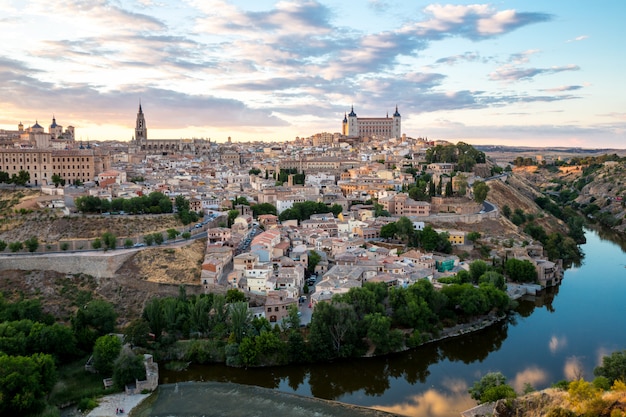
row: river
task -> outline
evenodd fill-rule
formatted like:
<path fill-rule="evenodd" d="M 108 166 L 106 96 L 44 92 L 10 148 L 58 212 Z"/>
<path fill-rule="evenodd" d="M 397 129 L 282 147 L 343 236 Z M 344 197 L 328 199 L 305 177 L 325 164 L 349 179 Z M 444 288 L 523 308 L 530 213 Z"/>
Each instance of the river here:
<path fill-rule="evenodd" d="M 560 287 L 545 291 L 533 300 L 521 301 L 519 307 L 509 319 L 476 333 L 424 346 L 411 351 L 384 357 L 300 366 L 243 370 L 219 366 L 194 366 L 185 372 L 162 372 L 161 383 L 170 383 L 187 380 L 204 381 L 226 381 L 276 389 L 281 391 L 381 409 L 403 415 L 425 417 L 458 417 L 462 411 L 476 405 L 466 392 L 472 383 L 486 373 L 492 371 L 501 371 L 516 390 L 521 393 L 526 383 L 537 389 L 545 388 L 557 381 L 582 376 L 588 380 L 593 379 L 593 368 L 600 364 L 602 355 L 626 348 L 626 253 L 619 244 L 602 238 L 596 231 L 587 231 L 587 241 L 582 247 L 585 257 L 581 266 L 568 269 Z"/>

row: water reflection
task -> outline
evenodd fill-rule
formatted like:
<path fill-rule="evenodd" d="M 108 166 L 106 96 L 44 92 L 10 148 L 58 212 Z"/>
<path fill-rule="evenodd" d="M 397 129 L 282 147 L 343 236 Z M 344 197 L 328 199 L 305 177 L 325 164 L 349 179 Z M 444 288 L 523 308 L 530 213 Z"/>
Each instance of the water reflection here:
<path fill-rule="evenodd" d="M 403 380 L 411 384 L 424 383 L 430 374 L 429 367 L 445 359 L 454 362 L 460 361 L 466 364 L 481 361 L 494 351 L 500 348 L 508 333 L 508 323 L 503 321 L 477 332 L 436 343 L 426 345 L 414 350 L 386 357 L 361 359 L 315 364 L 307 367 L 301 366 L 292 366 L 264 369 L 246 369 L 231 368 L 221 365 L 192 365 L 187 371 L 175 372 L 164 370 L 161 375 L 161 383 L 171 383 L 190 380 L 201 381 L 226 381 L 275 389 L 280 387 L 283 381 L 296 393 L 305 385 L 309 386 L 311 396 L 332 400 L 336 400 L 347 395 L 361 392 L 367 396 L 380 396 L 390 389 L 392 380 Z"/>
<path fill-rule="evenodd" d="M 559 337 L 555 335 L 553 335 L 550 339 L 548 346 L 551 353 L 555 353 L 567 347 L 567 337 L 565 336 L 561 336 Z"/>
<path fill-rule="evenodd" d="M 429 389 L 422 393 L 413 396 L 404 402 L 391 406 L 374 405 L 372 408 L 378 409 L 400 415 L 411 416 L 420 416 L 443 417 L 453 415 L 460 415 L 461 412 L 475 406 L 475 401 L 471 399 L 467 393 L 468 389 L 468 385 L 464 380 L 456 379 L 445 379 L 442 385 L 447 389 L 446 392 L 433 389 Z"/>
<path fill-rule="evenodd" d="M 524 391 L 526 384 L 530 384 L 532 387 L 536 387 L 545 384 L 549 381 L 549 375 L 547 371 L 536 366 L 531 366 L 517 373 L 511 383 L 516 392 L 521 393 Z"/>
<path fill-rule="evenodd" d="M 423 346 L 417 349 L 383 358 L 374 358 L 300 366 L 258 369 L 236 369 L 220 365 L 192 366 L 188 372 L 177 373 L 163 371 L 160 378 L 163 383 L 191 380 L 232 382 L 258 386 L 382 409 L 399 414 L 424 417 L 456 417 L 463 410 L 476 405 L 467 393 L 467 387 L 488 371 L 501 371 L 519 393 L 527 382 L 539 390 L 561 379 L 573 379 L 581 376 L 593 378 L 590 370 L 601 363 L 602 356 L 626 347 L 626 333 L 618 331 L 626 327 L 626 312 L 621 295 L 626 293 L 625 268 L 626 256 L 617 246 L 603 240 L 591 232 L 584 247 L 587 255 L 584 266 L 567 272 L 561 287 L 546 289 L 536 296 L 520 300 L 516 311 L 505 320 L 479 332 Z"/>
<path fill-rule="evenodd" d="M 504 320 L 482 330 L 464 336 L 444 341 L 440 343 L 441 357 L 454 361 L 461 361 L 466 364 L 484 360 L 490 353 L 499 349 L 506 338 L 508 333 L 508 322 Z"/>

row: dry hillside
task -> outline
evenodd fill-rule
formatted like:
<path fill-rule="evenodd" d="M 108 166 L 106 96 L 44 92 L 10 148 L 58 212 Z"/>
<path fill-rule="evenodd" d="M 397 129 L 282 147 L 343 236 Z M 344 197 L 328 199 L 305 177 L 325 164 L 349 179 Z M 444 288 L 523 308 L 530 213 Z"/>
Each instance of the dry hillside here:
<path fill-rule="evenodd" d="M 65 216 L 57 210 L 39 208 L 36 201 L 50 200 L 52 196 L 42 196 L 31 190 L 21 190 L 17 191 L 2 189 L 0 193 L 0 239 L 6 242 L 23 241 L 34 236 L 41 242 L 55 242 L 61 239 L 82 238 L 93 238 L 101 236 L 104 232 L 109 232 L 118 237 L 122 237 L 140 235 L 182 226 L 179 220 L 172 215 L 126 216 L 77 215 Z"/>

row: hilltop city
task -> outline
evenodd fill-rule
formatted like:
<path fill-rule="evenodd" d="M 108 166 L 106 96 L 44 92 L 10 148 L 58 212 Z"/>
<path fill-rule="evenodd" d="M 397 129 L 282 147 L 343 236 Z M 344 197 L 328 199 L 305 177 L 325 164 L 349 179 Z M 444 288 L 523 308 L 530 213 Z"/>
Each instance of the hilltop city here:
<path fill-rule="evenodd" d="M 498 208 L 476 195 L 476 189 L 494 181 L 505 181 L 508 173 L 467 144 L 455 164 L 437 153 L 460 150 L 448 142 L 409 137 L 401 132 L 401 116 L 397 107 L 391 117 L 358 117 L 353 106 L 341 122 L 341 133 L 321 133 L 283 143 L 235 142 L 217 143 L 207 139 L 151 139 L 148 133 L 148 117 L 139 104 L 132 141 L 77 143 L 72 125 L 64 131 L 54 117 L 47 131 L 37 123 L 25 129 L 21 121 L 16 131 L 0 130 L 0 170 L 9 178 L 26 177 L 25 185 L 40 187 L 41 193 L 50 196 L 47 206 L 69 214 L 77 211 L 76 200 L 88 196 L 104 200 L 129 199 L 159 191 L 174 203 L 179 195 L 187 199 L 191 211 L 204 216 L 189 232 L 206 232 L 207 244 L 199 282 L 208 293 L 218 284 L 267 297 L 256 313 L 278 323 L 286 317 L 289 305 L 299 305 L 304 299 L 312 307 L 365 282 L 384 282 L 391 286 L 406 286 L 421 279 L 452 275 L 463 269 L 469 270 L 468 258 L 477 234 L 455 228 L 459 223 L 474 224 L 499 217 Z M 562 275 L 561 264 L 544 258 L 541 245 L 514 244 L 511 238 L 508 252 L 533 264 L 537 270 L 537 287 L 516 290 L 517 295 L 558 284 Z M 414 230 L 432 230 L 431 225 L 438 225 L 434 232 L 444 240 L 433 247 L 401 253 L 397 233 L 390 232 L 401 217 L 409 219 Z M 134 248 L 146 246 L 141 237 L 131 236 Z M 416 181 L 421 175 L 429 179 L 417 190 Z M 104 215 L 130 214 L 118 209 Z M 312 250 L 316 259 L 312 269 L 309 257 Z M 68 243 L 46 242 L 59 248 Z M 118 237 L 120 247 L 130 240 Z M 303 218 L 302 210 L 308 203 L 309 211 Z M 74 241 L 69 249 L 79 249 Z"/>
<path fill-rule="evenodd" d="M 90 392 L 101 394 L 102 384 L 134 394 L 155 390 L 159 382 L 159 360 L 176 358 L 187 364 L 217 362 L 236 367 L 285 365 L 388 354 L 484 329 L 502 321 L 526 294 L 538 303 L 555 292 L 542 290 L 560 285 L 564 269 L 580 261 L 585 218 L 623 233 L 623 190 L 623 159 L 619 155 L 547 152 L 531 155 L 499 149 L 497 156 L 466 143 L 415 138 L 403 133 L 400 109 L 381 117 L 359 117 L 352 106 L 338 122 L 339 133 L 324 132 L 286 142 L 216 142 L 209 139 L 154 139 L 149 133 L 149 113 L 139 104 L 131 141 L 77 142 L 75 127 L 60 125 L 54 115 L 47 129 L 38 122 L 26 127 L 20 121 L 17 130 L 0 130 L 0 271 L 0 311 L 15 335 L 24 335 L 26 349 L 6 341 L 5 353 L 38 352 L 36 331 L 50 331 L 61 343 L 47 343 L 45 351 L 65 366 L 84 358 L 75 377 L 64 377 L 60 386 L 82 379 L 87 369 L 105 377 L 90 379 Z M 50 407 L 90 399 L 69 386 L 51 393 Z M 108 361 L 101 358 L 104 343 L 115 345 Z M 19 366 L 17 356 L 5 357 L 8 366 Z M 44 404 L 32 402 L 22 409 L 39 409 Z M 512 387 L 497 398 L 515 396 Z M 136 349 L 124 353 L 121 342 Z M 117 361 L 127 356 L 134 364 Z M 36 388 L 49 393 L 51 386 Z"/>

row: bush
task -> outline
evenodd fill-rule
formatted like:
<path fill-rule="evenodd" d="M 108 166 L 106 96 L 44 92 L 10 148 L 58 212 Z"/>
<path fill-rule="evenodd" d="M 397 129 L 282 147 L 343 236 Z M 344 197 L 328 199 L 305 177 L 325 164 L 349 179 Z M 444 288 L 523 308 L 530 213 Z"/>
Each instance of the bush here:
<path fill-rule="evenodd" d="M 546 415 L 546 417 L 576 417 L 576 413 L 570 410 L 565 409 L 560 407 L 558 407 L 551 409 Z"/>
<path fill-rule="evenodd" d="M 8 245 L 11 252 L 17 252 L 23 249 L 23 245 L 21 241 L 20 243 L 19 241 L 17 242 L 12 242 Z"/>
<path fill-rule="evenodd" d="M 483 376 L 480 380 L 475 382 L 469 390 L 471 397 L 480 403 L 491 402 L 501 399 L 508 398 L 515 398 L 516 394 L 513 388 L 505 383 L 506 379 L 502 373 L 498 372 L 490 372 Z"/>
<path fill-rule="evenodd" d="M 98 406 L 98 404 L 96 400 L 92 398 L 82 398 L 78 403 L 77 407 L 79 411 L 83 412 L 87 412 L 93 409 Z"/>
<path fill-rule="evenodd" d="M 125 385 L 134 383 L 137 380 L 146 380 L 146 372 L 142 356 L 134 354 L 130 349 L 126 350 L 122 351 L 115 361 L 113 367 L 113 380 L 116 387 L 120 389 L 123 389 Z"/>
<path fill-rule="evenodd" d="M 67 251 L 69 248 L 69 243 L 67 242 L 63 242 L 62 244 L 61 242 L 60 249 L 63 251 Z"/>

